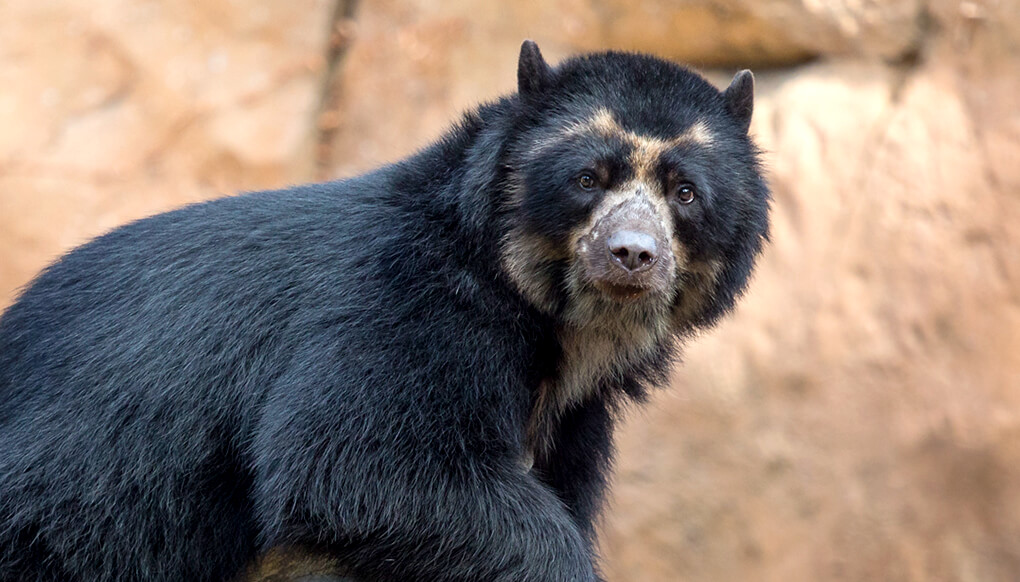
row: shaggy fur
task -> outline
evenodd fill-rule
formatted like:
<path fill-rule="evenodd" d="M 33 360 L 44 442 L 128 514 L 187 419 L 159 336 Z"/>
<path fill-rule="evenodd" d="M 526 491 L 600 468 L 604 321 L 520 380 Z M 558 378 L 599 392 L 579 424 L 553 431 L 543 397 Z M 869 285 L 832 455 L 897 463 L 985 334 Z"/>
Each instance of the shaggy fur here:
<path fill-rule="evenodd" d="M 76 249 L 45 270 L 0 319 L 0 580 L 27 582 L 224 582 L 270 548 L 306 548 L 336 557 L 364 581 L 590 582 L 596 579 L 593 528 L 610 466 L 612 421 L 621 404 L 664 380 L 679 338 L 718 319 L 742 292 L 767 232 L 768 194 L 746 126 L 751 113 L 747 75 L 723 94 L 691 71 L 655 58 L 611 52 L 571 59 L 552 70 L 529 42 L 521 55 L 519 92 L 477 109 L 434 144 L 407 159 L 353 179 L 219 199 L 134 222 Z M 611 299 L 590 284 L 576 248 L 599 204 L 639 178 L 668 223 L 673 252 L 668 293 L 633 301 Z M 578 170 L 595 165 L 606 174 L 602 191 L 582 194 L 572 182 Z M 682 207 L 667 196 L 678 180 L 697 184 L 697 202 Z"/>

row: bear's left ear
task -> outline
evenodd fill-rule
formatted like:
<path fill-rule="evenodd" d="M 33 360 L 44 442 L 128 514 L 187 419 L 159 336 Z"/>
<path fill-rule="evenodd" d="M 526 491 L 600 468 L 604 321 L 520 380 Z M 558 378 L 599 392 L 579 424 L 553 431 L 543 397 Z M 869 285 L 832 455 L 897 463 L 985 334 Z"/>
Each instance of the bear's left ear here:
<path fill-rule="evenodd" d="M 754 78 L 751 71 L 745 69 L 736 74 L 728 88 L 724 91 L 723 95 L 727 111 L 737 121 L 744 134 L 749 130 L 753 109 Z"/>
<path fill-rule="evenodd" d="M 518 68 L 518 92 L 523 99 L 530 100 L 541 94 L 548 85 L 551 75 L 551 69 L 544 59 L 537 44 L 531 40 L 525 40 L 521 46 Z"/>

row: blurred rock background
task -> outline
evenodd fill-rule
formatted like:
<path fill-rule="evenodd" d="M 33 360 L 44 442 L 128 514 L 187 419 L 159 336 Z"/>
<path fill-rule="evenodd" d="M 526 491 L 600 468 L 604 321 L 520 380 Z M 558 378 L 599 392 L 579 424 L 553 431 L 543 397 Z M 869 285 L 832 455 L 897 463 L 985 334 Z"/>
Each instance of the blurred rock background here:
<path fill-rule="evenodd" d="M 1020 2 L 1016 0 L 517 0 L 290 0 L 281 3 L 228 0 L 6 0 L 0 4 L 0 307 L 8 304 L 39 269 L 70 248 L 124 222 L 194 201 L 236 192 L 350 175 L 408 154 L 437 136 L 463 109 L 512 89 L 520 40 L 535 38 L 552 62 L 574 52 L 604 48 L 639 49 L 695 65 L 722 86 L 736 68 L 753 67 L 759 81 L 753 132 L 765 148 L 775 196 L 773 241 L 736 315 L 691 345 L 670 389 L 659 394 L 650 407 L 632 413 L 620 436 L 620 463 L 602 541 L 609 581 L 1012 581 L 1020 579 Z"/>

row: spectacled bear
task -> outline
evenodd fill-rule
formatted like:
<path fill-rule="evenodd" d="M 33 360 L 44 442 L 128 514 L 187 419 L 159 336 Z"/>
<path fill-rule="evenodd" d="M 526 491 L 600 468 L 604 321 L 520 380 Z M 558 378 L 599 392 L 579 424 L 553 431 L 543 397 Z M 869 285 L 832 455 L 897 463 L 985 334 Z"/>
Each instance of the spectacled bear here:
<path fill-rule="evenodd" d="M 299 579 L 301 574 L 258 574 L 259 556 L 325 556 L 364 582 L 590 582 L 599 580 L 593 527 L 610 471 L 613 421 L 622 405 L 664 381 L 679 341 L 728 312 L 744 289 L 767 234 L 769 199 L 758 150 L 748 135 L 754 90 L 750 71 L 740 72 L 723 92 L 683 67 L 653 57 L 617 52 L 582 55 L 551 68 L 531 41 L 521 46 L 517 92 L 474 110 L 431 146 L 399 162 L 351 179 L 230 197 L 186 207 L 126 225 L 77 248 L 43 271 L 0 319 L 0 580 L 26 582 L 221 582 L 240 578 Z"/>

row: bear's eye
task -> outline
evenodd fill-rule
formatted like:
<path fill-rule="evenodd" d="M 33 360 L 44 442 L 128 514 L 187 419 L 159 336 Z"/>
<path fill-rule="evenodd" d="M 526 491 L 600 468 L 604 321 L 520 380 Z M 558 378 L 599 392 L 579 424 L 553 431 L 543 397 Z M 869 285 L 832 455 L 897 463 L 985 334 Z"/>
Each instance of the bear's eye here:
<path fill-rule="evenodd" d="M 694 185 L 689 183 L 683 183 L 676 188 L 676 199 L 682 204 L 686 205 L 692 203 L 695 199 L 696 194 Z"/>
<path fill-rule="evenodd" d="M 587 191 L 592 190 L 597 186 L 597 180 L 593 174 L 589 172 L 584 172 L 576 177 L 576 182 L 580 188 Z"/>

